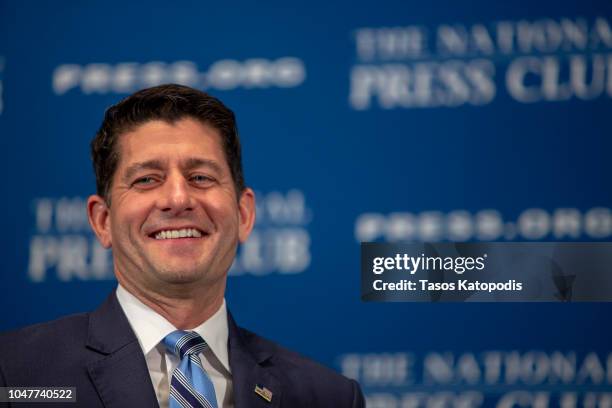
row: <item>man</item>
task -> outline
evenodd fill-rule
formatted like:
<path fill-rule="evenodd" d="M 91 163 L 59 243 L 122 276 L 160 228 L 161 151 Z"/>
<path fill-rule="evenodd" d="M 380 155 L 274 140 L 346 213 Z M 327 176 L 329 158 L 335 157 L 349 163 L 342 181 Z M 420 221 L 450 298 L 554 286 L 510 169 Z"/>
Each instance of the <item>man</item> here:
<path fill-rule="evenodd" d="M 89 407 L 334 407 L 362 407 L 364 403 L 358 384 L 238 327 L 227 310 L 224 299 L 227 273 L 235 256 L 237 245 L 248 238 L 255 221 L 255 197 L 253 191 L 245 186 L 241 162 L 241 151 L 233 113 L 218 100 L 200 91 L 177 85 L 164 85 L 137 92 L 107 110 L 101 127 L 91 145 L 98 192 L 89 198 L 87 208 L 90 223 L 100 243 L 113 251 L 114 269 L 119 285 L 100 308 L 93 312 L 33 326 L 0 337 L 0 386 L 76 387 L 77 405 Z"/>

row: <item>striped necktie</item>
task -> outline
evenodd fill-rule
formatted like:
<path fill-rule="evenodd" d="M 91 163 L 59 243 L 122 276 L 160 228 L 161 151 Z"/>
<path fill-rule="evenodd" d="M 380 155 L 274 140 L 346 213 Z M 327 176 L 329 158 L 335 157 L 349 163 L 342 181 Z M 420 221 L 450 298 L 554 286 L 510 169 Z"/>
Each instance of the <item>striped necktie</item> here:
<path fill-rule="evenodd" d="M 180 358 L 180 364 L 173 372 L 170 384 L 169 408 L 218 408 L 214 387 L 209 377 L 203 367 L 200 358 L 198 354 L 209 348 L 208 344 L 197 333 L 177 330 L 166 336 L 163 341 L 169 351 Z"/>

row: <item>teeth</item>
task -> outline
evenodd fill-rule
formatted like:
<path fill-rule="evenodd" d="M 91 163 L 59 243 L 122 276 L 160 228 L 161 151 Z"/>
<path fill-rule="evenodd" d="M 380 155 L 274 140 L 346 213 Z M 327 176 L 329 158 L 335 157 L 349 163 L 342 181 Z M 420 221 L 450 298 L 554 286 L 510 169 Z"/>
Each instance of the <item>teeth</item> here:
<path fill-rule="evenodd" d="M 180 230 L 168 230 L 157 232 L 154 238 L 158 240 L 169 239 L 174 239 L 178 238 L 193 237 L 198 238 L 202 236 L 202 233 L 196 229 L 182 229 Z"/>

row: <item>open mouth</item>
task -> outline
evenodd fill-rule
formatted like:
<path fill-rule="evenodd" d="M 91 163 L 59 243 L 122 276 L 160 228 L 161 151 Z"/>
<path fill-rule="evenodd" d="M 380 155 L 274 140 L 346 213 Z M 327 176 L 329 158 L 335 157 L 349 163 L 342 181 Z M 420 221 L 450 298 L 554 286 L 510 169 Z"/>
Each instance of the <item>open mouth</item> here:
<path fill-rule="evenodd" d="M 149 234 L 149 237 L 158 240 L 170 240 L 175 239 L 196 238 L 200 238 L 207 235 L 209 235 L 199 229 L 193 228 L 182 228 L 180 229 L 176 229 L 160 230 L 153 233 Z"/>

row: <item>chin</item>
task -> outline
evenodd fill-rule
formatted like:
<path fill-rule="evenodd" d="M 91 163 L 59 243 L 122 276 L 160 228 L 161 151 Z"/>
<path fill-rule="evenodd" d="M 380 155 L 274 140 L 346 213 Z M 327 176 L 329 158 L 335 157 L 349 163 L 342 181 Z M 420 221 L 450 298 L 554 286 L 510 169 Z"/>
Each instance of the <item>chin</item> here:
<path fill-rule="evenodd" d="M 194 283 L 202 280 L 204 273 L 201 271 L 190 270 L 180 269 L 167 269 L 159 272 L 159 276 L 166 282 L 170 284 L 181 284 Z"/>

